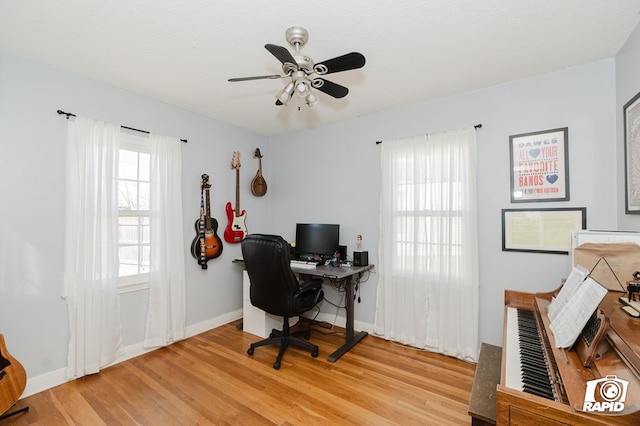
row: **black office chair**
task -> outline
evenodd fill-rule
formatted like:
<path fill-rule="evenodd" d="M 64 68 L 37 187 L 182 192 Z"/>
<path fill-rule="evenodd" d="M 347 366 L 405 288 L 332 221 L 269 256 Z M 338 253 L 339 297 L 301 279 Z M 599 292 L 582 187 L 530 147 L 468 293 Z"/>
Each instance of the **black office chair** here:
<path fill-rule="evenodd" d="M 323 299 L 322 279 L 315 278 L 300 282 L 291 269 L 290 262 L 289 244 L 281 236 L 254 234 L 250 234 L 241 242 L 241 247 L 246 269 L 250 280 L 250 298 L 252 305 L 272 315 L 284 317 L 282 332 L 273 328 L 269 338 L 253 343 L 247 351 L 248 355 L 253 355 L 255 348 L 261 346 L 276 344 L 280 344 L 280 350 L 273 366 L 276 370 L 280 368 L 283 355 L 289 345 L 297 346 L 311 351 L 312 358 L 318 357 L 318 347 L 300 338 L 309 339 L 310 331 L 304 330 L 290 334 L 289 318 L 298 316 L 310 310 Z"/>

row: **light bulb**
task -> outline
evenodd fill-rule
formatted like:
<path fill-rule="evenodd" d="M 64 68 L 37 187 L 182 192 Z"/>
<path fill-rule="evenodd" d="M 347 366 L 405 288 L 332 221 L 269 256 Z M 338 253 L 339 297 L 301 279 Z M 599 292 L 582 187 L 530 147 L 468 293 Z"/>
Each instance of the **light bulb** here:
<path fill-rule="evenodd" d="M 309 93 L 306 97 L 305 99 L 308 106 L 311 107 L 317 104 L 319 100 L 318 99 L 316 95 L 312 93 Z"/>
<path fill-rule="evenodd" d="M 277 97 L 277 98 L 282 104 L 286 105 L 291 98 L 293 93 L 294 88 L 294 84 L 293 82 L 289 82 Z"/>
<path fill-rule="evenodd" d="M 299 95 L 303 97 L 307 95 L 309 91 L 308 84 L 304 81 L 298 81 L 296 84 L 296 90 L 298 94 Z"/>

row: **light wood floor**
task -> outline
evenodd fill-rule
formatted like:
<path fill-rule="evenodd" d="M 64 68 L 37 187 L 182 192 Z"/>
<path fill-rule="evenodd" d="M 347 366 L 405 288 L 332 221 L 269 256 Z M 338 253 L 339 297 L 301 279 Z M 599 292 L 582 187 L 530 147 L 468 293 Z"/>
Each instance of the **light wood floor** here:
<path fill-rule="evenodd" d="M 291 348 L 285 353 L 280 371 L 271 368 L 278 350 L 275 346 L 257 348 L 253 357 L 245 354 L 249 344 L 260 339 L 237 329 L 234 322 L 103 370 L 98 374 L 85 377 L 22 399 L 10 411 L 29 405 L 29 411 L 4 420 L 1 425 L 56 425 L 61 424 L 96 425 L 172 425 L 177 424 L 264 425 L 468 425 L 472 422 L 466 412 L 475 370 L 475 365 L 444 356 L 414 349 L 369 336 L 335 363 L 328 362 L 326 357 L 344 342 L 344 335 L 315 325 L 310 340 L 319 346 L 319 356 L 315 359 L 301 349 Z"/>

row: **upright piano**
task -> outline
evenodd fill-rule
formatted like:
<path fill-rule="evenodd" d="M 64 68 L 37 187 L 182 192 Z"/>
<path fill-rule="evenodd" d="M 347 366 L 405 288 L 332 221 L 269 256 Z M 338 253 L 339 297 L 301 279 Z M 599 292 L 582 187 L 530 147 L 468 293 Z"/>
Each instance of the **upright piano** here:
<path fill-rule="evenodd" d="M 640 318 L 633 318 L 621 310 L 620 297 L 625 297 L 625 293 L 609 291 L 599 306 L 599 316 L 604 315 L 608 323 L 598 344 L 595 359 L 585 366 L 584 353 L 573 349 L 556 348 L 546 308 L 558 291 L 546 293 L 529 293 L 506 290 L 505 295 L 505 312 L 501 374 L 496 391 L 497 425 L 640 425 Z M 598 404 L 585 405 L 586 394 L 600 392 L 603 387 L 594 388 L 595 384 L 608 383 L 615 378 L 628 381 L 623 405 L 613 405 L 621 398 L 614 393 L 622 387 L 612 387 L 609 394 L 605 393 L 599 395 Z M 601 404 L 602 396 L 608 397 L 609 404 Z M 591 382 L 598 379 L 604 379 L 599 382 Z"/>

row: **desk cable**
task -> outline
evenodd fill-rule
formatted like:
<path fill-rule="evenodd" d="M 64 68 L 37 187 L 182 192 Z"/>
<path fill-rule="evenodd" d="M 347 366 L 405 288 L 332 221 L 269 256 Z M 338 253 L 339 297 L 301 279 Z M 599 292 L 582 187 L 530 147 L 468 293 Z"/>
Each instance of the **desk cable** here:
<path fill-rule="evenodd" d="M 324 274 L 322 278 L 326 279 L 331 287 L 341 295 L 341 300 L 337 303 L 332 302 L 325 297 L 323 301 L 337 308 L 333 324 L 330 324 L 325 321 L 316 321 L 315 319 L 319 313 L 315 316 L 312 322 L 322 326 L 322 324 L 326 324 L 332 331 L 338 316 L 339 309 L 346 309 L 345 296 L 346 298 L 345 278 L 338 279 L 335 275 Z M 358 274 L 357 278 L 352 285 L 354 285 L 354 299 L 361 303 L 360 290 L 360 284 L 367 281 L 370 277 L 370 270 Z M 329 334 L 344 334 L 344 332 L 332 332 Z M 364 275 L 365 279 L 361 279 Z"/>
<path fill-rule="evenodd" d="M 346 333 L 343 331 L 333 331 L 335 324 L 337 320 L 340 309 L 344 309 L 347 307 L 344 303 L 344 292 L 339 303 L 335 303 L 325 298 L 322 300 L 335 307 L 336 307 L 336 311 L 333 323 L 330 323 L 326 321 L 317 321 L 316 319 L 320 312 L 315 316 L 310 325 L 317 325 L 323 328 L 327 328 L 332 331 L 324 334 L 338 334 L 342 335 Z"/>

